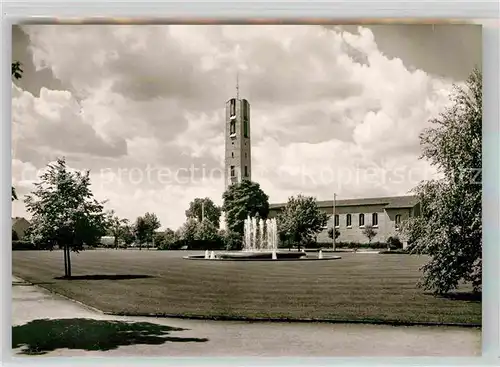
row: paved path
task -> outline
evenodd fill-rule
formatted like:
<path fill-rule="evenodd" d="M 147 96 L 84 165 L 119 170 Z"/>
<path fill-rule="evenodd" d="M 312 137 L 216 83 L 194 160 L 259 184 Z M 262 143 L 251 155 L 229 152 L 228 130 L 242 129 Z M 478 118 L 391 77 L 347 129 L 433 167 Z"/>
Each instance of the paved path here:
<path fill-rule="evenodd" d="M 75 302 L 53 294 L 41 288 L 25 283 L 14 277 L 12 291 L 12 320 L 16 335 L 13 339 L 22 344 L 35 339 L 38 333 L 46 345 L 51 334 L 55 340 L 43 355 L 56 356 L 187 356 L 197 357 L 238 356 L 286 357 L 299 356 L 308 357 L 359 356 L 469 356 L 480 355 L 481 345 L 481 331 L 477 329 L 446 327 L 402 327 L 350 324 L 328 324 L 223 322 L 158 318 L 117 317 L 104 315 Z M 60 329 L 49 331 L 53 326 L 47 326 L 50 321 L 43 327 L 28 328 L 30 322 L 43 319 L 83 319 L 102 325 L 108 321 L 148 322 L 157 327 L 168 326 L 184 330 L 170 331 L 164 340 L 150 332 L 149 336 L 134 334 L 134 341 L 141 344 L 125 345 L 132 342 L 123 340 L 124 330 L 111 334 L 109 328 L 104 332 L 98 332 L 73 323 L 72 330 L 64 329 L 65 336 L 61 336 Z M 16 356 L 23 355 L 22 346 L 14 350 Z"/>

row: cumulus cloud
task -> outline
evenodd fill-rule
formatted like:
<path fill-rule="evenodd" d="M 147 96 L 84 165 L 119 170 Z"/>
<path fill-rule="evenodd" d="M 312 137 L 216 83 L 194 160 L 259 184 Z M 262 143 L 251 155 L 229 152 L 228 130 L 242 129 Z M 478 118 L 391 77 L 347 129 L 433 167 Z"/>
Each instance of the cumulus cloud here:
<path fill-rule="evenodd" d="M 261 184 L 273 203 L 285 201 L 288 196 L 302 193 L 329 200 L 335 190 L 340 198 L 404 194 L 418 182 L 435 174 L 426 162 L 419 160 L 419 134 L 447 103 L 452 80 L 420 69 L 407 67 L 408 62 L 387 54 L 379 47 L 377 38 L 369 28 L 333 29 L 317 26 L 122 26 L 30 25 L 21 28 L 29 39 L 25 60 L 34 70 L 51 72 L 59 90 L 42 87 L 39 92 L 24 90 L 21 83 L 13 85 L 13 182 L 22 187 L 22 194 L 29 192 L 30 179 L 23 178 L 20 171 L 40 169 L 60 155 L 67 157 L 69 165 L 77 169 L 91 169 L 94 192 L 119 214 L 132 220 L 148 211 L 157 213 L 164 227 L 177 228 L 184 220 L 184 211 L 193 198 L 209 196 L 220 205 L 223 189 L 224 103 L 235 94 L 236 73 L 239 72 L 241 96 L 251 102 L 252 148 L 252 178 Z M 22 203 L 15 202 L 15 215 L 24 215 Z"/>

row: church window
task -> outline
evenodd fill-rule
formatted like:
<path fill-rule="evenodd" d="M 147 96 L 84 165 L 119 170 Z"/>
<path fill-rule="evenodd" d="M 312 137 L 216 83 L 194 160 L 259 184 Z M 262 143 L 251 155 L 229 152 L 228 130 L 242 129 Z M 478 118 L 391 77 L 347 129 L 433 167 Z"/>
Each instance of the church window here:
<path fill-rule="evenodd" d="M 352 219 L 351 214 L 347 214 L 346 217 L 346 225 L 347 227 L 351 227 L 352 223 Z"/>
<path fill-rule="evenodd" d="M 364 214 L 359 214 L 359 226 L 362 227 L 365 225 L 365 221 L 364 221 L 365 219 Z"/>
<path fill-rule="evenodd" d="M 235 166 L 231 166 L 230 169 L 230 175 L 231 177 L 235 177 Z"/>
<path fill-rule="evenodd" d="M 246 165 L 244 171 L 245 177 L 248 177 L 248 168 Z"/>
<path fill-rule="evenodd" d="M 377 213 L 373 213 L 372 216 L 372 225 L 374 226 L 378 226 L 378 215 Z"/>
<path fill-rule="evenodd" d="M 395 216 L 395 222 L 396 228 L 399 228 L 401 224 L 401 214 L 400 216 L 399 214 Z"/>
<path fill-rule="evenodd" d="M 232 135 L 236 133 L 236 123 L 233 119 L 230 123 L 230 135 Z"/>

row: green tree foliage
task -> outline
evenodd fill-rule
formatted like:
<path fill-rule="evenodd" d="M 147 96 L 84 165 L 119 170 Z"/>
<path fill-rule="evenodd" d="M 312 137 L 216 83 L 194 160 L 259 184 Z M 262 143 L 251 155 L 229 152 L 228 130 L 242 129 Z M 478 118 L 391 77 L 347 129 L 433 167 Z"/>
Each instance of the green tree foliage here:
<path fill-rule="evenodd" d="M 219 225 L 221 213 L 221 208 L 214 204 L 214 203 L 211 199 L 207 197 L 208 198 L 196 198 L 190 203 L 189 208 L 185 213 L 187 218 L 192 218 L 196 219 L 201 223 L 203 218 L 208 220 L 215 225 L 215 227 L 219 228 Z"/>
<path fill-rule="evenodd" d="M 12 77 L 17 80 L 21 79 L 22 77 L 23 71 L 21 62 L 17 61 L 13 62 L 12 61 L 11 73 Z"/>
<path fill-rule="evenodd" d="M 370 244 L 371 244 L 372 239 L 376 236 L 377 233 L 374 228 L 371 224 L 366 224 L 362 231 L 362 232 L 364 236 L 366 236 Z"/>
<path fill-rule="evenodd" d="M 333 228 L 330 228 L 328 231 L 328 237 L 332 239 L 333 239 Z M 335 239 L 337 239 L 340 235 L 340 231 L 337 229 L 335 229 Z"/>
<path fill-rule="evenodd" d="M 180 237 L 177 232 L 176 232 L 169 228 L 168 228 L 163 232 L 156 233 L 155 238 L 155 243 L 157 248 L 163 250 L 169 249 L 173 249 L 176 244 L 180 241 Z"/>
<path fill-rule="evenodd" d="M 161 224 L 157 217 L 154 213 L 147 212 L 144 216 L 138 217 L 135 223 L 134 229 L 136 238 L 140 246 L 140 249 L 142 249 L 142 244 L 146 243 L 147 244 L 152 244 L 155 232 L 160 228 Z"/>
<path fill-rule="evenodd" d="M 134 226 L 130 225 L 131 224 L 127 224 L 123 226 L 122 239 L 125 244 L 125 245 L 130 246 L 135 240 Z"/>
<path fill-rule="evenodd" d="M 31 195 L 27 195 L 25 201 L 27 210 L 32 216 L 30 234 L 34 243 L 52 249 L 56 246 L 64 248 L 65 276 L 71 278 L 71 264 L 70 251 L 78 251 L 83 249 L 83 245 L 95 245 L 106 232 L 106 216 L 104 212 L 102 203 L 95 200 L 90 188 L 90 183 L 89 171 L 83 172 L 70 172 L 63 157 L 53 164 L 49 164 L 46 172 L 42 174 Z"/>
<path fill-rule="evenodd" d="M 12 62 L 11 72 L 12 76 L 13 77 L 17 80 L 21 79 L 23 71 L 21 67 L 23 65 L 18 61 L 14 61 L 16 62 Z M 12 196 L 11 201 L 18 200 L 18 199 L 15 188 L 13 186 L 12 189 Z"/>
<path fill-rule="evenodd" d="M 200 241 L 216 241 L 220 239 L 217 227 L 215 227 L 214 223 L 207 219 L 204 219 L 202 222 L 198 223 L 194 236 L 194 239 Z"/>
<path fill-rule="evenodd" d="M 154 235 L 157 230 L 161 227 L 161 224 L 158 218 L 157 218 L 156 214 L 147 212 L 143 217 L 146 224 L 146 239 L 148 243 L 152 243 L 153 241 Z"/>
<path fill-rule="evenodd" d="M 326 224 L 328 219 L 328 215 L 320 210 L 314 197 L 310 197 L 299 195 L 296 197 L 290 197 L 286 205 L 280 213 L 278 217 L 278 229 L 280 233 L 280 238 L 286 239 L 288 243 L 292 242 L 298 246 L 299 252 L 301 247 L 312 240 L 322 229 Z"/>
<path fill-rule="evenodd" d="M 128 229 L 127 225 L 129 220 L 120 218 L 116 215 L 114 211 L 107 212 L 107 228 L 110 235 L 114 237 L 114 248 L 118 248 L 120 240 L 124 241 L 124 238 Z"/>
<path fill-rule="evenodd" d="M 442 174 L 442 178 L 423 182 L 413 190 L 420 200 L 420 218 L 411 218 L 404 227 L 412 253 L 430 254 L 431 260 L 422 268 L 423 276 L 420 285 L 439 294 L 445 293 L 457 288 L 461 282 L 471 283 L 475 291 L 480 291 L 482 282 L 482 188 L 481 181 L 482 145 L 482 73 L 476 68 L 468 78 L 465 87 L 456 86 L 451 96 L 452 104 L 437 118 L 432 120 L 433 126 L 425 130 L 420 137 L 423 151 L 422 158 L 428 159 Z"/>
<path fill-rule="evenodd" d="M 198 229 L 199 221 L 193 218 L 190 218 L 186 220 L 186 221 L 183 225 L 180 230 L 180 236 L 182 240 L 188 243 L 189 243 L 195 240 L 197 231 Z"/>
<path fill-rule="evenodd" d="M 227 230 L 236 233 L 243 237 L 244 229 L 244 221 L 248 216 L 253 217 L 258 216 L 261 218 L 267 218 L 269 211 L 269 207 L 268 196 L 264 193 L 259 184 L 248 180 L 244 180 L 241 182 L 230 186 L 223 195 L 223 205 L 222 209 L 225 213 L 226 217 Z"/>
<path fill-rule="evenodd" d="M 144 217 L 141 216 L 137 218 L 133 228 L 135 238 L 139 245 L 140 249 L 142 249 L 142 244 L 143 244 L 147 241 L 148 233 L 148 226 L 144 218 Z"/>
<path fill-rule="evenodd" d="M 243 246 L 243 240 L 242 236 L 238 233 L 231 231 L 229 231 L 223 230 L 219 232 L 219 235 L 224 242 L 225 248 L 225 249 L 229 251 L 232 250 L 241 250 Z"/>

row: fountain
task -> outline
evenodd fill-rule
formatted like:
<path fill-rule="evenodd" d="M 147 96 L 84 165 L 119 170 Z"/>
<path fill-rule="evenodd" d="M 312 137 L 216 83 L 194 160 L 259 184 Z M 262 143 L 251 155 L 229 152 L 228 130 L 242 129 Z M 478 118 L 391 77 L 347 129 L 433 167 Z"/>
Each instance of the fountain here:
<path fill-rule="evenodd" d="M 305 249 L 301 251 L 296 251 L 278 250 L 278 234 L 277 223 L 275 218 L 270 219 L 254 218 L 247 217 L 244 224 L 243 246 L 241 251 L 232 251 L 216 253 L 213 251 L 206 250 L 204 255 L 191 255 L 184 258 L 189 259 L 222 260 L 329 260 L 338 259 L 341 257 L 335 256 L 325 258 L 320 250 L 318 257 L 308 258 Z"/>

